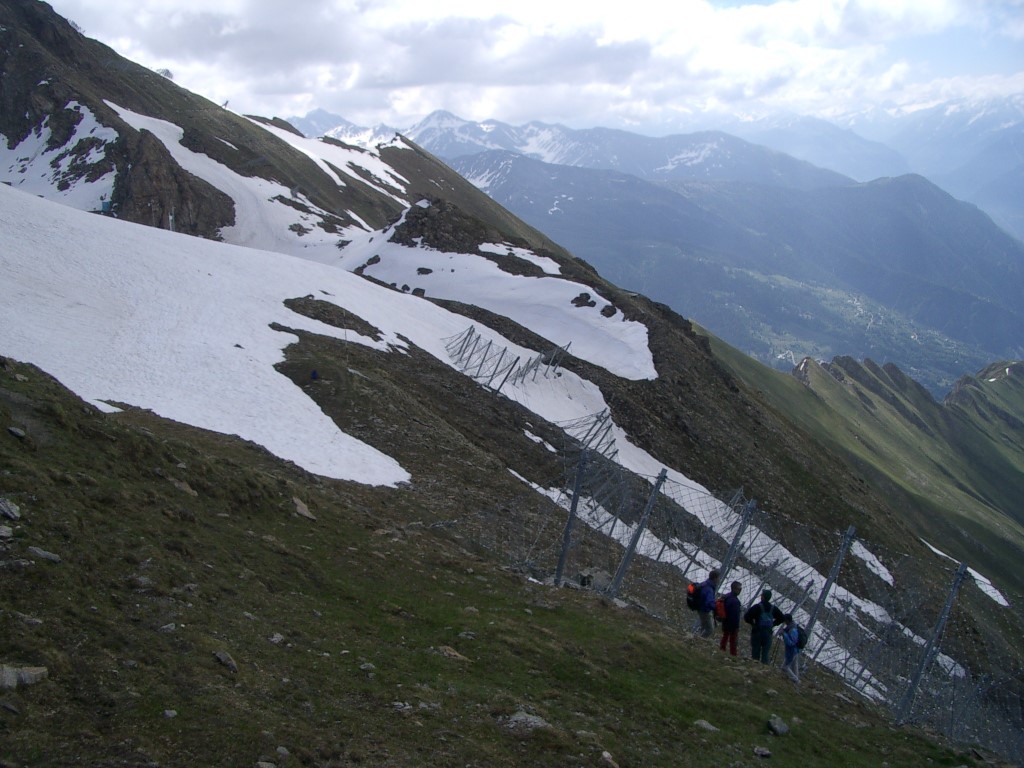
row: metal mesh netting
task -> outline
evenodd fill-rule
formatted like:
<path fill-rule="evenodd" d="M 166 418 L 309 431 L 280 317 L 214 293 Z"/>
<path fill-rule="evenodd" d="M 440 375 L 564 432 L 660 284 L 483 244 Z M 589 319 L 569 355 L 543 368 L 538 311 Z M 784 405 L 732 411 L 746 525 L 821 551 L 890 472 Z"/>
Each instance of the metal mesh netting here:
<path fill-rule="evenodd" d="M 591 588 L 638 605 L 653 615 L 688 630 L 697 630 L 696 614 L 685 603 L 687 584 L 705 580 L 711 568 L 721 571 L 720 589 L 739 580 L 745 606 L 757 601 L 763 589 L 772 589 L 774 604 L 810 631 L 809 643 L 803 653 L 805 674 L 833 673 L 860 694 L 891 709 L 895 720 L 928 726 L 959 742 L 977 744 L 1015 760 L 1024 752 L 1024 716 L 1021 705 L 1024 682 L 1021 646 L 1009 640 L 1024 637 L 1023 598 L 996 591 L 982 576 L 936 551 L 935 557 L 917 558 L 857 538 L 853 527 L 844 532 L 823 529 L 760 510 L 738 490 L 723 501 L 700 486 L 662 472 L 656 477 L 629 472 L 617 463 L 611 422 L 606 413 L 562 426 L 572 439 L 564 451 L 565 477 L 499 507 L 447 522 L 468 547 L 482 548 L 499 561 L 541 580 Z"/>

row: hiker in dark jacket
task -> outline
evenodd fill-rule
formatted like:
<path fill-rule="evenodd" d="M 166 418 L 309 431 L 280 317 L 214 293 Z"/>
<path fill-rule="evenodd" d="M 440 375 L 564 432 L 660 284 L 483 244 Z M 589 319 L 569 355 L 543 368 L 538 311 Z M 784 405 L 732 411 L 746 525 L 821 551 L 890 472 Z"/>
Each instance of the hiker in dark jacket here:
<path fill-rule="evenodd" d="M 750 607 L 744 615 L 744 621 L 752 626 L 751 639 L 751 646 L 752 658 L 757 659 L 766 664 L 769 662 L 769 656 L 772 640 L 773 628 L 783 622 L 784 615 L 780 609 L 771 603 L 772 592 L 766 589 L 762 592 L 761 601 Z"/>
<path fill-rule="evenodd" d="M 711 570 L 708 579 L 700 584 L 698 588 L 698 613 L 700 621 L 700 634 L 704 637 L 711 637 L 714 631 L 713 627 L 715 606 L 719 574 L 718 570 Z"/>
<path fill-rule="evenodd" d="M 738 580 L 731 583 L 731 592 L 724 597 L 725 617 L 722 622 L 722 635 L 720 643 L 721 650 L 725 652 L 727 643 L 732 656 L 737 656 L 737 649 L 738 633 L 741 621 L 742 607 L 739 596 L 743 587 Z"/>

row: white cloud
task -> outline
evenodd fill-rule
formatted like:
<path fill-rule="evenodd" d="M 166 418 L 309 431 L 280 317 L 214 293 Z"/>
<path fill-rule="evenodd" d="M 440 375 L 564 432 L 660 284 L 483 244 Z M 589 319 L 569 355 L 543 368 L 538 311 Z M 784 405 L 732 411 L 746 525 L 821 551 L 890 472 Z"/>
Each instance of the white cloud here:
<path fill-rule="evenodd" d="M 716 106 L 747 113 L 779 108 L 823 115 L 885 103 L 904 104 L 977 93 L 976 83 L 983 80 L 986 92 L 1018 92 L 1024 71 L 1024 5 L 1021 0 L 782 0 L 768 3 L 686 0 L 667 5 L 659 0 L 639 0 L 626 4 L 572 4 L 524 0 L 514 3 L 310 0 L 282 4 L 276 0 L 235 0 L 214 4 L 192 0 L 111 0 L 100 5 L 88 0 L 55 0 L 53 7 L 123 54 L 151 68 L 169 68 L 181 85 L 242 112 L 286 116 L 321 107 L 361 124 L 387 123 L 403 128 L 434 109 L 447 109 L 469 119 L 495 118 L 515 123 L 533 119 L 577 125 L 632 125 L 654 130 L 671 127 L 681 114 Z"/>

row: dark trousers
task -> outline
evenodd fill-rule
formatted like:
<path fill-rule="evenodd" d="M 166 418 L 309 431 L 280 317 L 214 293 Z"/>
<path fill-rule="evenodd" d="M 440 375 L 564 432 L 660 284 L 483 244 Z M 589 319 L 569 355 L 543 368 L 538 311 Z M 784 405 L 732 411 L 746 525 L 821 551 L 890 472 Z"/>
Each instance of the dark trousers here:
<path fill-rule="evenodd" d="M 769 662 L 769 657 L 772 641 L 772 628 L 759 628 L 755 627 L 752 631 L 751 638 L 751 646 L 752 658 L 766 664 Z"/>

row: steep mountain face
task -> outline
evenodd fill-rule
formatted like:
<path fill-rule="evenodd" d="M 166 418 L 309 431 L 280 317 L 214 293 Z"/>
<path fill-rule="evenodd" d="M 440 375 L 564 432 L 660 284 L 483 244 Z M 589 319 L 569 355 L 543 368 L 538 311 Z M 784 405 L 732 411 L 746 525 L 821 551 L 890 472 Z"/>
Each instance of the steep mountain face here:
<path fill-rule="evenodd" d="M 76 206 L 97 211 L 106 208 L 121 218 L 213 238 L 226 226 L 237 225 L 232 198 L 184 168 L 163 142 L 154 140 L 157 125 L 132 125 L 129 113 L 172 122 L 184 152 L 200 153 L 216 160 L 237 177 L 265 180 L 267 195 L 280 207 L 304 213 L 323 234 L 336 234 L 359 221 L 378 227 L 399 214 L 403 203 L 370 187 L 395 190 L 394 180 L 373 179 L 371 170 L 352 170 L 346 163 L 329 170 L 244 118 L 183 90 L 168 79 L 124 59 L 105 46 L 83 37 L 42 3 L 0 3 L 0 22 L 3 35 L 0 131 L 6 139 L 0 170 L 4 179 L 18 188 L 55 187 L 67 197 L 77 187 Z"/>
<path fill-rule="evenodd" d="M 839 358 L 815 371 L 813 361 L 803 361 L 797 372 L 799 378 L 846 416 L 844 434 L 820 435 L 838 447 L 845 446 L 861 465 L 871 464 L 892 483 L 957 513 L 945 518 L 942 524 L 963 529 L 986 550 L 990 559 L 1011 563 L 1014 549 L 1005 547 L 1005 539 L 987 528 L 995 515 L 1001 530 L 1021 529 L 1024 517 L 1011 501 L 1024 491 L 1024 423 L 1019 418 L 1024 377 L 1024 367 L 1019 363 L 996 363 L 972 377 L 964 377 L 942 405 L 936 402 L 912 380 L 892 365 L 879 366 L 868 360 L 861 363 L 848 358 Z M 934 520 L 921 519 L 916 527 L 923 534 Z M 822 377 L 826 373 L 834 382 Z"/>
<path fill-rule="evenodd" d="M 459 172 L 513 212 L 587 259 L 614 282 L 638 290 L 701 322 L 729 342 L 767 364 L 788 370 L 807 354 L 823 360 L 838 354 L 897 361 L 940 398 L 967 367 L 978 369 L 993 359 L 1023 356 L 1024 321 L 1017 297 L 1024 288 L 1024 249 L 973 207 L 959 203 L 923 178 L 911 176 L 805 192 L 741 183 L 653 183 L 622 174 L 546 164 L 517 155 L 491 152 L 451 161 Z"/>
<path fill-rule="evenodd" d="M 804 413 L 841 413 L 818 391 L 725 347 L 667 306 L 612 284 L 416 145 L 400 137 L 372 150 L 305 137 L 283 121 L 240 117 L 199 99 L 83 37 L 44 5 L 0 1 L 4 103 L 40 105 L 29 119 L 4 122 L 0 223 L 11 244 L 0 255 L 0 355 L 0 412 L 7 423 L 0 489 L 31 512 L 3 539 L 4 567 L 18 573 L 15 605 L 3 608 L 0 662 L 51 665 L 56 679 L 29 705 L 58 715 L 21 719 L 22 699 L 0 710 L 21 754 L 57 755 L 67 740 L 102 758 L 107 735 L 135 759 L 165 753 L 177 727 L 250 762 L 255 748 L 236 733 L 259 730 L 260 750 L 273 751 L 274 728 L 329 743 L 305 747 L 304 764 L 416 762 L 415 726 L 447 692 L 445 722 L 431 720 L 451 764 L 562 764 L 580 754 L 578 728 L 558 730 L 553 739 L 494 750 L 488 729 L 538 706 L 568 719 L 594 709 L 580 727 L 618 734 L 638 680 L 611 678 L 606 653 L 578 645 L 594 625 L 563 613 L 563 598 L 506 601 L 507 590 L 532 592 L 530 557 L 502 573 L 489 540 L 538 534 L 565 521 L 564 491 L 575 449 L 602 423 L 612 447 L 598 461 L 637 474 L 647 493 L 659 472 L 687 491 L 724 494 L 739 486 L 782 523 L 769 554 L 806 541 L 811 525 L 828 537 L 852 524 L 883 549 L 886 562 L 937 557 L 918 537 L 981 563 L 985 544 L 1002 536 L 1004 553 L 1024 551 L 1024 540 L 988 477 L 967 466 L 935 475 L 936 493 L 894 495 L 878 463 L 852 461 L 848 447 L 801 422 Z M 687 687 L 663 676 L 672 692 L 625 752 L 636 764 L 675 765 Z M 904 419 L 929 397 L 893 368 L 870 393 Z M 646 623 L 607 641 L 627 668 L 655 642 Z M 68 567 L 39 573 L 16 557 L 38 542 L 67 552 Z M 715 561 L 665 529 L 661 547 L 703 572 Z M 832 551 L 811 546 L 792 603 L 827 569 Z M 674 599 L 681 569 L 648 555 L 657 571 L 651 590 Z M 519 626 L 543 606 L 543 655 L 533 653 Z M 1006 558 L 992 561 L 989 577 L 1018 590 L 1020 575 Z M 470 661 L 451 646 L 479 638 L 496 644 Z M 1013 650 L 1015 612 L 1002 613 L 996 640 Z M 231 734 L 211 733 L 211 714 L 234 707 Z M 977 412 L 979 423 L 1016 400 L 993 394 Z M 927 568 L 924 589 L 942 600 L 945 570 Z M 616 538 L 603 534 L 583 552 L 622 551 Z M 492 702 L 512 669 L 523 692 Z M 595 703 L 589 680 L 604 681 L 616 704 Z M 963 526 L 950 507 L 964 499 L 980 500 Z M 623 523 L 639 532 L 641 510 L 623 503 Z M 716 224 L 717 212 L 689 208 L 693 223 Z M 22 360 L 40 366 L 80 395 L 79 401 Z M 207 219 L 188 209 L 202 194 L 213 204 Z M 561 665 L 591 653 L 587 676 Z M 89 654 L 80 671 L 67 652 L 75 642 Z M 422 695 L 425 714 L 394 700 Z M 895 417 L 880 420 L 875 440 L 883 443 Z M 53 593 L 38 624 L 28 612 Z M 395 583 L 376 583 L 393 558 Z M 175 701 L 196 702 L 176 722 Z M 82 712 L 96 693 L 103 712 Z M 898 463 L 899 445 L 877 460 Z M 969 635 L 982 621 L 967 613 Z M 510 516 L 526 524 L 508 534 Z"/>

